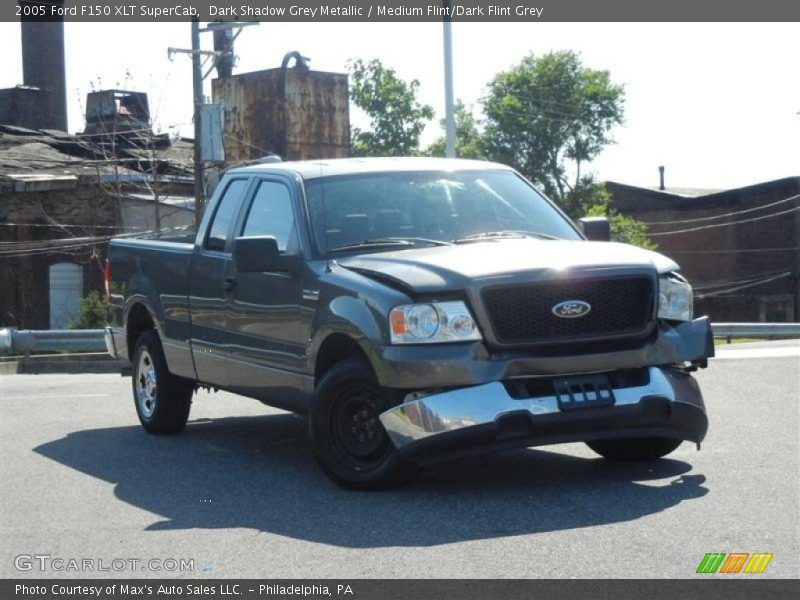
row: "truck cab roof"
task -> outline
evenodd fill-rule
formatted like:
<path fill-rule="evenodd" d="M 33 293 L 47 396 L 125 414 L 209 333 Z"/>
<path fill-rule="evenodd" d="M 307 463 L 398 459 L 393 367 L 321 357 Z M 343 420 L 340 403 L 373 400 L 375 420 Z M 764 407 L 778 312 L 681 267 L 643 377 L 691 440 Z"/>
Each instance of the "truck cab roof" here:
<path fill-rule="evenodd" d="M 280 162 L 254 165 L 232 169 L 226 174 L 283 173 L 293 173 L 305 180 L 309 180 L 323 177 L 352 175 L 385 172 L 423 171 L 442 171 L 513 170 L 509 167 L 498 163 L 474 160 L 421 157 L 364 157 L 354 158 Z"/>

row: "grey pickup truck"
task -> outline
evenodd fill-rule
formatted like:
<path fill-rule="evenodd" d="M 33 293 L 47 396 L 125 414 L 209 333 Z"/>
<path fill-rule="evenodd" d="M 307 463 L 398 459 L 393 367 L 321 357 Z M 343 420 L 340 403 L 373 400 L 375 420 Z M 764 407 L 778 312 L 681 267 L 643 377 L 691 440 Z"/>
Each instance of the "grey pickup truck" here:
<path fill-rule="evenodd" d="M 192 239 L 113 239 L 105 273 L 113 321 L 105 336 L 111 354 L 131 360 L 134 404 L 141 424 L 151 434 L 177 433 L 185 427 L 197 387 L 224 389 L 282 409 L 307 414 L 309 440 L 321 468 L 336 484 L 355 489 L 389 488 L 408 482 L 425 464 L 458 456 L 501 449 L 580 441 L 610 460 L 655 460 L 673 451 L 685 440 L 700 445 L 708 429 L 704 400 L 691 372 L 706 365 L 714 347 L 708 319 L 693 317 L 692 289 L 669 257 L 609 240 L 609 224 L 604 218 L 582 219 L 578 226 L 512 168 L 487 162 L 415 158 L 279 162 L 236 169 L 225 173 Z"/>

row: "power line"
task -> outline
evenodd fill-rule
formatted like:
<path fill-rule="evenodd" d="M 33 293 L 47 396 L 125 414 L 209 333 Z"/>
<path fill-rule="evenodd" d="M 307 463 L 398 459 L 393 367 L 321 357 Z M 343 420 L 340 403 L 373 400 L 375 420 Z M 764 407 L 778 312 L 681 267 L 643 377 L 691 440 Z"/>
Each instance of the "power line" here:
<path fill-rule="evenodd" d="M 84 228 L 107 229 L 146 229 L 143 227 L 130 227 L 109 225 L 81 224 L 61 224 L 57 223 L 53 224 L 45 223 L 0 223 L 0 227 L 5 226 L 45 227 L 56 228 Z"/>
<path fill-rule="evenodd" d="M 757 275 L 754 274 L 740 278 L 698 282 L 692 285 L 694 290 L 705 290 L 713 288 L 723 288 L 727 286 L 735 286 L 755 282 L 785 272 L 785 268 L 772 271 L 760 273 Z"/>
<path fill-rule="evenodd" d="M 270 150 L 256 146 L 226 133 L 225 132 L 224 137 L 225 137 L 249 147 L 271 156 L 277 156 L 279 155 Z"/>
<path fill-rule="evenodd" d="M 719 253 L 748 253 L 759 252 L 782 251 L 795 251 L 800 250 L 800 246 L 794 247 L 769 248 L 749 249 L 723 250 L 668 250 L 668 254 L 696 254 Z"/>
<path fill-rule="evenodd" d="M 83 238 L 65 238 L 54 240 L 42 240 L 34 242 L 20 242 L 21 246 L 13 249 L 0 250 L 0 257 L 17 257 L 64 253 L 65 251 L 78 250 L 103 244 L 115 239 L 139 236 L 157 233 L 161 234 L 194 229 L 190 226 L 165 229 L 124 234 Z"/>
<path fill-rule="evenodd" d="M 789 202 L 800 198 L 800 195 L 795 195 L 769 204 L 719 215 L 699 218 L 671 221 L 649 222 L 642 223 L 649 226 L 654 226 L 674 224 L 694 223 L 714 220 L 762 210 L 768 208 Z"/>
<path fill-rule="evenodd" d="M 666 232 L 648 233 L 648 237 L 654 237 L 679 234 L 697 231 L 729 226 L 758 221 L 779 216 L 800 210 L 800 205 L 798 207 L 775 213 L 758 217 L 725 223 L 715 224 L 680 230 L 670 231 Z"/>
<path fill-rule="evenodd" d="M 704 294 L 699 294 L 695 296 L 697 299 L 701 299 L 723 295 L 732 292 L 765 284 L 792 275 L 790 270 L 779 275 L 766 279 L 732 288 L 717 291 Z"/>

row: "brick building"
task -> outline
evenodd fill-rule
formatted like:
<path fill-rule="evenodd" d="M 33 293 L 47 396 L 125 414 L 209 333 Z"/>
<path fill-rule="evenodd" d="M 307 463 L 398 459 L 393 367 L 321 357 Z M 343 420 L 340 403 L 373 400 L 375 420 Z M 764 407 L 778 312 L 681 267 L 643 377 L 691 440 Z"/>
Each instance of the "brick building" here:
<path fill-rule="evenodd" d="M 612 206 L 620 212 L 649 224 L 649 234 L 662 253 L 675 259 L 695 288 L 695 314 L 707 314 L 717 322 L 765 322 L 800 321 L 800 177 L 791 177 L 729 190 L 649 189 L 609 181 L 605 184 L 612 197 Z"/>

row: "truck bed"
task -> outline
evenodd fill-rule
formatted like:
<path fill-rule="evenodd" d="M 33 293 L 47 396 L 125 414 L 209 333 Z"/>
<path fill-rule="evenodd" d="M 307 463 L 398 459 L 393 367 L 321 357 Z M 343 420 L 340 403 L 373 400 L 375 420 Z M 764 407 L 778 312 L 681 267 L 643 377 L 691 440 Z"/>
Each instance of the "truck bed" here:
<path fill-rule="evenodd" d="M 191 364 L 190 352 L 189 269 L 194 246 L 193 242 L 188 242 L 189 236 L 176 237 L 165 239 L 115 239 L 110 242 L 109 261 L 112 277 L 110 304 L 115 334 L 124 335 L 124 325 L 127 311 L 135 304 L 143 301 L 151 308 L 167 354 L 177 358 L 176 364 Z M 124 354 L 127 347 L 123 343 L 118 345 Z"/>

